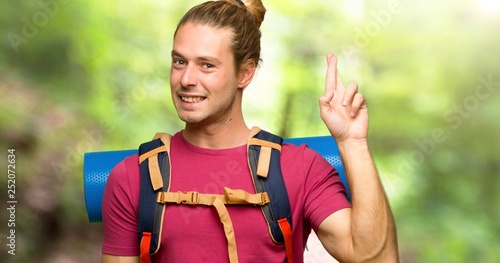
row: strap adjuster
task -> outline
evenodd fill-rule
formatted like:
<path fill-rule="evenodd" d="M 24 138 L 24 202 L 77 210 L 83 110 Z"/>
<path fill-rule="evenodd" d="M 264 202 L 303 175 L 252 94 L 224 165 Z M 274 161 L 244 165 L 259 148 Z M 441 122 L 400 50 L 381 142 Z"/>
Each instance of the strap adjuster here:
<path fill-rule="evenodd" d="M 179 192 L 178 197 L 177 204 L 188 204 L 192 205 L 199 204 L 199 200 L 200 200 L 198 192 L 191 191 L 189 192 Z"/>
<path fill-rule="evenodd" d="M 191 191 L 189 192 L 183 192 L 177 191 L 179 192 L 158 192 L 156 202 L 159 203 L 163 204 L 168 203 L 184 204 L 195 205 L 200 203 L 200 196 L 198 192 Z"/>

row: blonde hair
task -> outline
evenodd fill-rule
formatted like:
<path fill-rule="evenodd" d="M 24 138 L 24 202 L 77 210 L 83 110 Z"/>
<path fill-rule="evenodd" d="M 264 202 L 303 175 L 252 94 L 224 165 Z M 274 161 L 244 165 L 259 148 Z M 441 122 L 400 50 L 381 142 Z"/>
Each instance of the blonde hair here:
<path fill-rule="evenodd" d="M 220 1 L 209 1 L 198 5 L 190 9 L 183 17 L 180 21 L 175 32 L 174 37 L 179 29 L 184 25 L 191 22 L 197 24 L 210 26 L 216 28 L 224 29 L 228 28 L 232 29 L 233 35 L 230 47 L 234 57 L 235 70 L 238 74 L 241 65 L 249 60 L 255 61 L 255 66 L 259 66 L 261 48 L 260 43 L 261 33 L 259 28 L 264 19 L 266 10 L 261 0 L 245 0 L 244 5 L 235 0 L 222 0 Z"/>

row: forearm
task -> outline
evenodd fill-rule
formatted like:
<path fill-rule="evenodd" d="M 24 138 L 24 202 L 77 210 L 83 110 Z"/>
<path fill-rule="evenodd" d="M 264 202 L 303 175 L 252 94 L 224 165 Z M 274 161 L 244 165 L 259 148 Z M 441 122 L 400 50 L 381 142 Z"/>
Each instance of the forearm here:
<path fill-rule="evenodd" d="M 139 261 L 140 261 L 138 256 L 136 257 L 118 256 L 110 255 L 106 254 L 102 254 L 101 261 L 101 263 L 139 263 Z"/>
<path fill-rule="evenodd" d="M 397 251 L 396 228 L 390 207 L 366 141 L 351 140 L 349 141 L 339 142 L 338 147 L 343 160 L 351 191 L 352 209 L 351 234 L 352 250 L 353 254 L 365 259 L 384 259 L 384 262 L 392 262 L 397 261 Z"/>

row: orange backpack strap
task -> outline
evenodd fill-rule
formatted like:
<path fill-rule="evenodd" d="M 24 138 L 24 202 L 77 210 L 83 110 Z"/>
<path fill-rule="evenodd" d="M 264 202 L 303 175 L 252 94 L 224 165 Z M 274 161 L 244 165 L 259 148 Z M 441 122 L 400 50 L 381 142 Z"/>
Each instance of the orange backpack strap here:
<path fill-rule="evenodd" d="M 282 173 L 280 160 L 281 148 L 283 141 L 281 137 L 272 134 L 255 127 L 252 128 L 248 142 L 248 162 L 255 188 L 257 193 L 267 192 L 269 196 L 270 202 L 262 206 L 262 210 L 268 224 L 270 234 L 274 242 L 285 245 L 288 263 L 293 263 L 292 254 L 292 214 L 288 196 Z"/>
<path fill-rule="evenodd" d="M 287 192 L 280 166 L 280 157 L 282 138 L 253 127 L 248 142 L 248 162 L 257 194 L 250 194 L 244 191 L 225 188 L 225 195 L 200 194 L 196 192 L 178 193 L 169 192 L 169 186 L 171 174 L 170 157 L 170 135 L 164 134 L 157 135 L 153 141 L 142 144 L 139 150 L 139 156 L 141 179 L 141 186 L 139 210 L 139 238 L 141 246 L 141 262 L 151 263 L 150 255 L 159 251 L 165 204 L 170 203 L 193 205 L 208 205 L 216 207 L 228 241 L 228 250 L 230 262 L 238 262 L 236 243 L 232 223 L 224 204 L 247 204 L 260 205 L 267 222 L 270 234 L 273 241 L 280 244 L 284 244 L 286 252 L 288 263 L 292 263 L 292 228 L 291 211 Z"/>
<path fill-rule="evenodd" d="M 140 258 L 142 263 L 151 263 L 150 256 L 158 251 L 160 247 L 161 235 L 163 220 L 163 216 L 165 209 L 165 204 L 156 203 L 157 192 L 169 191 L 171 170 L 170 167 L 170 144 L 171 136 L 168 134 L 157 134 L 154 140 L 143 144 L 139 148 L 140 180 L 140 193 L 138 217 L 138 230 L 140 246 Z"/>
<path fill-rule="evenodd" d="M 199 205 L 214 206 L 216 209 L 223 227 L 226 237 L 228 245 L 228 254 L 230 263 L 238 263 L 238 257 L 237 248 L 233 224 L 228 211 L 225 205 L 227 204 L 258 205 L 262 206 L 269 202 L 269 198 L 267 193 L 263 193 L 251 194 L 243 190 L 235 190 L 225 187 L 223 195 L 215 194 L 204 194 L 192 191 L 188 192 L 159 192 L 157 198 L 156 202 L 165 204 L 169 203 L 191 205 Z"/>

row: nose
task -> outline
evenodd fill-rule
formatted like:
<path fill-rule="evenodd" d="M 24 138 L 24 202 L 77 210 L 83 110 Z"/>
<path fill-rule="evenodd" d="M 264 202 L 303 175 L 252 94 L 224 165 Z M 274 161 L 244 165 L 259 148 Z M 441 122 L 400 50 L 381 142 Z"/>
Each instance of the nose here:
<path fill-rule="evenodd" d="M 195 66 L 191 64 L 191 65 L 188 64 L 185 68 L 182 74 L 181 81 L 181 85 L 184 87 L 196 86 L 197 84 L 197 71 Z"/>

